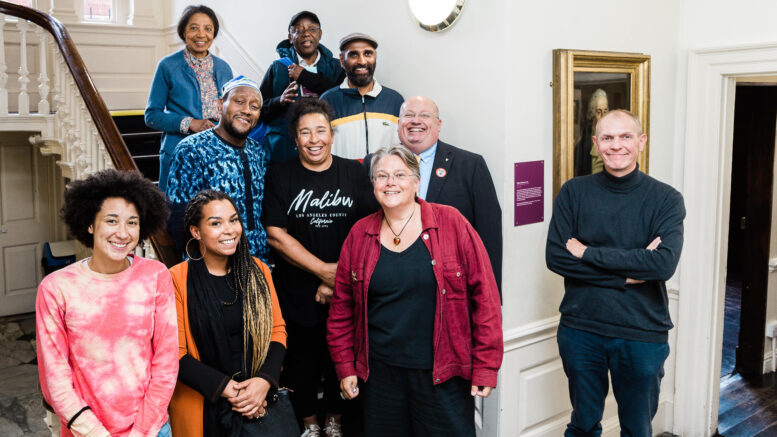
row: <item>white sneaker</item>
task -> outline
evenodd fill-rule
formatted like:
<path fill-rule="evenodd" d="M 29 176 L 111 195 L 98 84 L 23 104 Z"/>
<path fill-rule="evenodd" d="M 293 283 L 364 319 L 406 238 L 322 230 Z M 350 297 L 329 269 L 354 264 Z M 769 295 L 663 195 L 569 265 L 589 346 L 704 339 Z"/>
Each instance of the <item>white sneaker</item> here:
<path fill-rule="evenodd" d="M 312 424 L 307 426 L 301 436 L 302 437 L 321 437 L 321 428 L 316 424 Z"/>
<path fill-rule="evenodd" d="M 333 417 L 329 417 L 326 424 L 324 428 L 324 432 L 326 437 L 343 437 L 341 428 L 341 424 L 337 423 Z"/>

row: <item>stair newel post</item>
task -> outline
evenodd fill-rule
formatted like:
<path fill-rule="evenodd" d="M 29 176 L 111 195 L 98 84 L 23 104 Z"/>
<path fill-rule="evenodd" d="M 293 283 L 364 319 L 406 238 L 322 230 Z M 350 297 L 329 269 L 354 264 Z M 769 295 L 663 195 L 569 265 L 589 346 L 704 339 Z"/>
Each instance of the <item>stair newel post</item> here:
<path fill-rule="evenodd" d="M 50 104 L 48 98 L 50 89 L 49 82 L 47 61 L 48 59 L 48 48 L 46 32 L 40 27 L 36 27 L 36 32 L 39 38 L 39 63 L 40 73 L 38 79 L 38 88 L 40 99 L 38 103 L 38 114 L 42 114 L 46 115 L 50 113 Z"/>
<path fill-rule="evenodd" d="M 18 71 L 19 76 L 18 80 L 20 87 L 18 98 L 18 111 L 20 115 L 29 115 L 29 96 L 27 91 L 27 87 L 29 82 L 29 72 L 27 66 L 27 32 L 29 25 L 28 21 L 19 18 L 16 25 L 20 33 L 20 65 Z"/>
<path fill-rule="evenodd" d="M 0 14 L 0 115 L 4 116 L 8 114 L 8 92 L 7 85 L 8 79 L 7 68 L 5 60 L 5 52 L 4 29 L 6 18 L 5 14 Z"/>

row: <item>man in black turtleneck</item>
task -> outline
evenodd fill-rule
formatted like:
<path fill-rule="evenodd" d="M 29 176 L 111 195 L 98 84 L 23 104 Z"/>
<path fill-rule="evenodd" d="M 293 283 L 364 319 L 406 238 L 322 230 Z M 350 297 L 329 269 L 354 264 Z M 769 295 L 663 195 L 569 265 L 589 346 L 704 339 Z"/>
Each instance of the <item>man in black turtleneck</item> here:
<path fill-rule="evenodd" d="M 670 318 L 665 283 L 674 273 L 681 253 L 685 212 L 682 196 L 673 188 L 650 177 L 638 170 L 637 158 L 647 142 L 638 119 L 628 111 L 616 110 L 609 113 L 597 123 L 593 140 L 604 163 L 604 172 L 572 179 L 563 186 L 555 200 L 546 247 L 546 261 L 548 268 L 564 277 L 565 294 L 560 307 L 561 317 L 557 338 L 564 369 L 569 381 L 570 399 L 574 410 L 564 436 L 600 435 L 605 398 L 608 392 L 608 371 L 611 376 L 622 432 L 632 436 L 652 436 L 651 421 L 656 412 L 664 362 L 669 353 L 668 332 L 673 326 Z"/>

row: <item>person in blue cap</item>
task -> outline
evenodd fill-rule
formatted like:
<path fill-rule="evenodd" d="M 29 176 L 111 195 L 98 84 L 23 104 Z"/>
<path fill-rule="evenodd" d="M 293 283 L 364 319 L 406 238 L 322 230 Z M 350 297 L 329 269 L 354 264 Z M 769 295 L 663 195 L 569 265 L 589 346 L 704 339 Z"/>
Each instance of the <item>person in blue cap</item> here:
<path fill-rule="evenodd" d="M 320 41 L 322 34 L 321 24 L 316 14 L 309 11 L 300 11 L 292 17 L 288 26 L 288 38 L 279 42 L 276 48 L 279 58 L 273 62 L 263 78 L 260 88 L 264 99 L 261 120 L 267 127 L 263 144 L 270 151 L 272 162 L 283 162 L 297 157 L 298 153 L 294 139 L 289 135 L 289 115 L 291 104 L 303 96 L 317 97 L 342 82 L 345 77 L 345 73 L 336 57 Z"/>
<path fill-rule="evenodd" d="M 268 262 L 268 250 L 266 232 L 260 221 L 262 200 L 264 196 L 264 181 L 269 156 L 265 148 L 248 136 L 258 121 L 262 105 L 262 97 L 257 83 L 243 76 L 239 76 L 223 85 L 219 106 L 221 114 L 219 124 L 212 128 L 190 136 L 181 141 L 175 149 L 166 190 L 172 212 L 168 230 L 182 252 L 186 241 L 186 233 L 183 227 L 183 218 L 186 205 L 199 191 L 207 188 L 225 192 L 234 200 L 245 227 L 244 231 L 248 238 L 250 253 L 263 261 Z"/>

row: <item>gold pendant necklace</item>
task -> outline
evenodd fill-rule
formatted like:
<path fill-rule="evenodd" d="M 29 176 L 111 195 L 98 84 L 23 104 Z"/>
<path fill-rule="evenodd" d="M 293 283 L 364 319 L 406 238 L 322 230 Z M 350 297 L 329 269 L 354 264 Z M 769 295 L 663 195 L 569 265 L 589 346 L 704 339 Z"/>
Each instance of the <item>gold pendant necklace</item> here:
<path fill-rule="evenodd" d="M 410 216 L 405 223 L 399 233 L 395 233 L 385 214 L 383 218 L 390 230 L 394 236 L 393 242 L 395 246 L 399 245 L 401 242 L 400 236 L 407 226 L 412 219 L 415 211 L 415 204 Z"/>

